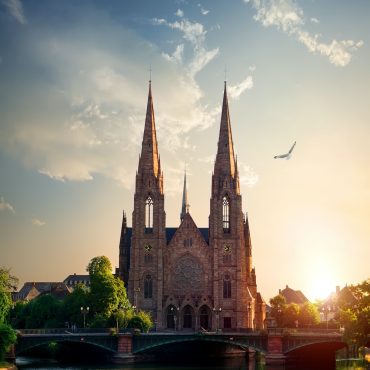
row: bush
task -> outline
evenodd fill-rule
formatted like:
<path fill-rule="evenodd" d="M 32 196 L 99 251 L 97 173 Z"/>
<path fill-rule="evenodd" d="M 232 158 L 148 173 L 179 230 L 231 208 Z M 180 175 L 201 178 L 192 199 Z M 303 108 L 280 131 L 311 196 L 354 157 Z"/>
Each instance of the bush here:
<path fill-rule="evenodd" d="M 153 322 L 151 317 L 149 313 L 142 311 L 140 311 L 132 317 L 129 322 L 128 325 L 129 328 L 138 329 L 142 331 L 143 332 L 148 332 L 153 326 Z"/>
<path fill-rule="evenodd" d="M 9 325 L 4 324 L 0 324 L 0 361 L 4 360 L 4 358 L 6 354 L 9 350 L 11 345 L 15 343 L 17 338 L 16 333 Z"/>

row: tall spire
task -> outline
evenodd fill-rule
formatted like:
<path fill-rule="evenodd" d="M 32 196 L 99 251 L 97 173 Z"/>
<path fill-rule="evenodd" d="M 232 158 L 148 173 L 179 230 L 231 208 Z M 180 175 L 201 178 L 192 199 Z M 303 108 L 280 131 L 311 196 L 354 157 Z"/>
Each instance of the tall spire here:
<path fill-rule="evenodd" d="M 183 192 L 182 203 L 182 207 L 180 217 L 181 222 L 187 213 L 189 212 L 189 207 L 187 194 L 186 177 L 186 170 L 185 168 L 184 179 Z"/>
<path fill-rule="evenodd" d="M 142 149 L 140 158 L 139 163 L 139 172 L 142 171 L 152 173 L 156 177 L 160 176 L 159 169 L 159 163 L 158 148 L 156 134 L 155 121 L 153 103 L 151 88 L 151 79 L 149 82 L 149 89 L 145 124 L 142 145 Z"/>
<path fill-rule="evenodd" d="M 214 173 L 226 175 L 230 175 L 233 179 L 235 176 L 236 168 L 234 152 L 230 119 L 226 85 L 226 80 L 224 83 L 224 91 L 222 112 L 221 119 L 219 137 L 217 154 L 215 164 L 215 168 Z"/>

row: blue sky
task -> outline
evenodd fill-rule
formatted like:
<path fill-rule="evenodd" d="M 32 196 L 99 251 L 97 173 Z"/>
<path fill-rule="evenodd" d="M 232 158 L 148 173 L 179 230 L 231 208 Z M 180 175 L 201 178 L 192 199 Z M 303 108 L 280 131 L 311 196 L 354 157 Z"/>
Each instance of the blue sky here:
<path fill-rule="evenodd" d="M 314 298 L 347 283 L 356 283 L 368 278 L 370 197 L 369 150 L 369 26 L 370 1 L 295 1 L 291 0 L 209 1 L 64 1 L 0 0 L 0 264 L 9 267 L 23 281 L 62 280 L 72 272 L 83 273 L 89 260 L 96 255 L 107 255 L 117 266 L 119 234 L 123 208 L 130 216 L 133 205 L 133 188 L 143 130 L 149 75 L 151 71 L 158 138 L 165 183 L 167 226 L 177 226 L 179 222 L 183 168 L 187 166 L 191 213 L 199 227 L 207 226 L 213 161 L 215 157 L 223 87 L 226 69 L 235 152 L 238 156 L 244 210 L 248 212 L 251 225 L 254 261 L 260 290 L 267 300 L 287 284 Z M 296 139 L 297 145 L 290 161 L 276 161 L 272 156 L 286 151 Z"/>

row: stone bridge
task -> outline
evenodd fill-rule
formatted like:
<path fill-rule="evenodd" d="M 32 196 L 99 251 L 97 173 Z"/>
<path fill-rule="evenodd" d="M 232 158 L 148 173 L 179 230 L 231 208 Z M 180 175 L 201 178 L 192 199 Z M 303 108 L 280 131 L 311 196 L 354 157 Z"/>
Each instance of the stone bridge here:
<path fill-rule="evenodd" d="M 335 350 L 345 347 L 341 333 L 331 330 L 297 330 L 275 329 L 266 331 L 253 331 L 244 333 L 236 332 L 223 333 L 219 332 L 192 333 L 172 332 L 156 332 L 136 335 L 129 332 L 119 332 L 117 335 L 114 331 L 90 329 L 73 332 L 63 329 L 51 329 L 49 330 L 22 330 L 18 332 L 18 340 L 14 350 L 14 355 L 17 356 L 34 348 L 52 342 L 85 345 L 92 346 L 108 353 L 117 362 L 134 361 L 144 354 L 160 352 L 171 346 L 179 344 L 193 344 L 198 347 L 205 345 L 215 345 L 233 348 L 243 351 L 255 351 L 263 353 L 266 358 L 266 362 L 271 364 L 284 363 L 287 357 L 298 357 L 305 354 L 310 356 L 314 353 L 326 352 L 326 357 L 330 354 L 331 362 L 335 360 Z"/>

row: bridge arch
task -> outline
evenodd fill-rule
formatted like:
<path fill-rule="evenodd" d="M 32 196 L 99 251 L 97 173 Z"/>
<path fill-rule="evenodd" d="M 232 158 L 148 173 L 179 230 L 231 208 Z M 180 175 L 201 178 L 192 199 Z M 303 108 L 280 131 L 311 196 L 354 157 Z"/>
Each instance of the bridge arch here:
<path fill-rule="evenodd" d="M 221 345 L 225 345 L 243 351 L 248 349 L 252 349 L 259 352 L 266 353 L 266 348 L 261 340 L 254 340 L 254 338 L 247 340 L 244 338 L 237 338 L 232 336 L 228 337 L 216 335 L 204 335 L 200 334 L 178 335 L 169 335 L 165 336 L 139 336 L 134 338 L 133 353 L 135 354 L 139 354 L 147 352 L 164 350 L 168 346 L 179 344 L 189 344 L 194 343 L 199 347 L 203 344 L 208 345 L 212 344 Z"/>
<path fill-rule="evenodd" d="M 73 344 L 81 346 L 90 346 L 92 349 L 95 348 L 108 354 L 114 354 L 116 351 L 116 344 L 112 343 L 110 340 L 105 343 L 100 343 L 97 341 L 91 340 L 87 337 L 79 337 L 73 338 L 69 337 L 67 338 L 59 337 L 55 337 L 39 338 L 41 337 L 33 338 L 29 338 L 23 339 L 20 336 L 15 347 L 15 351 L 16 357 L 25 353 L 26 352 L 34 350 L 32 349 L 40 348 L 54 342 L 54 343 L 65 344 Z"/>

